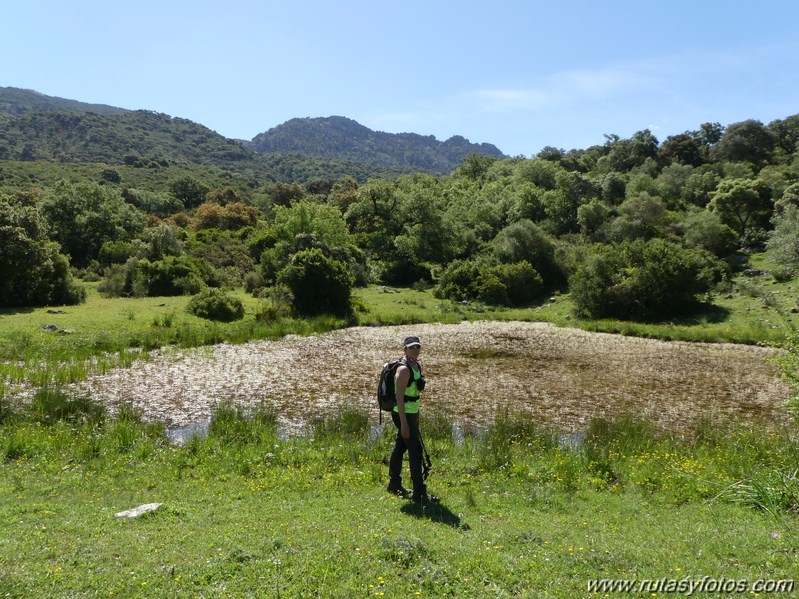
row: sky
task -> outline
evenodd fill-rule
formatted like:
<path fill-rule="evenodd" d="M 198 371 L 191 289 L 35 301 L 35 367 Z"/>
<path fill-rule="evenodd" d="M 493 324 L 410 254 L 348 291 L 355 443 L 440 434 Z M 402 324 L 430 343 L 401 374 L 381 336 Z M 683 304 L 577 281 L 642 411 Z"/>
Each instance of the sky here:
<path fill-rule="evenodd" d="M 0 86 L 26 88 L 53 96 L 132 109 L 146 109 L 196 121 L 229 138 L 249 139 L 292 118 L 346 116 L 374 130 L 432 135 L 442 141 L 459 134 L 474 143 L 492 143 L 507 155 L 531 157 L 548 145 L 568 150 L 601 144 L 610 133 L 625 138 L 647 128 L 661 141 L 710 121 L 725 125 L 753 118 L 766 123 L 799 113 L 799 2 L 788 0 L 754 2 L 737 0 L 574 0 L 567 2 L 528 0 L 421 0 L 302 0 L 152 1 L 27 0 L 3 3 L 0 42 Z"/>

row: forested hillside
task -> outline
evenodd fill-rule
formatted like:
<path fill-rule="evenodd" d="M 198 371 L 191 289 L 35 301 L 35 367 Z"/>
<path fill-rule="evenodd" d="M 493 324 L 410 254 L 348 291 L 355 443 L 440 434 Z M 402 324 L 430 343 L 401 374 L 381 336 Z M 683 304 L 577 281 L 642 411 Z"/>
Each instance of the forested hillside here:
<path fill-rule="evenodd" d="M 359 181 L 411 172 L 450 174 L 471 151 L 502 158 L 500 151 L 489 144 L 471 144 L 461 136 L 442 142 L 421 135 L 376 133 L 348 119 L 296 119 L 260 135 L 251 142 L 228 139 L 204 126 L 188 120 L 146 110 L 133 111 L 45 96 L 29 90 L 0 87 L 0 160 L 37 161 L 72 163 L 100 163 L 158 168 L 173 164 L 208 165 L 265 179 L 303 183 L 318 177 L 334 178 L 349 174 Z"/>
<path fill-rule="evenodd" d="M 799 271 L 799 114 L 765 124 L 753 119 L 727 125 L 709 123 L 660 141 L 647 129 L 626 138 L 608 134 L 603 144 L 569 151 L 548 146 L 533 158 L 500 158 L 472 153 L 449 175 L 410 174 L 364 179 L 355 164 L 322 164 L 316 159 L 261 156 L 190 121 L 142 111 L 110 116 L 58 113 L 5 117 L 1 127 L 6 144 L 22 130 L 36 131 L 42 145 L 31 144 L 29 160 L 0 160 L 0 306 L 27 306 L 80 301 L 81 289 L 73 277 L 98 281 L 101 292 L 110 296 L 197 294 L 205 290 L 242 286 L 263 299 L 266 318 L 282 314 L 351 313 L 351 286 L 372 283 L 433 287 L 440 298 L 483 305 L 534 306 L 555 291 L 569 291 L 578 317 L 658 321 L 708 308 L 719 294 L 730 295 L 734 274 L 747 267 L 750 253 L 768 251 L 770 277 L 778 284 L 793 280 Z M 91 150 L 92 144 L 127 152 L 121 164 Z M 47 162 L 72 153 L 86 152 L 86 163 Z M 64 154 L 37 156 L 36 152 L 53 152 L 54 140 L 61 140 Z"/>
<path fill-rule="evenodd" d="M 9 87 L 0 87 L 0 113 L 5 113 L 16 116 L 34 112 L 75 112 L 80 113 L 91 112 L 99 114 L 121 114 L 128 111 L 122 108 L 99 104 L 93 104 L 67 99 L 50 96 L 31 90 Z"/>
<path fill-rule="evenodd" d="M 491 144 L 473 144 L 461 136 L 454 136 L 442 143 L 432 136 L 424 136 L 413 133 L 392 134 L 374 131 L 348 118 L 335 116 L 326 118 L 315 118 L 293 119 L 256 136 L 249 145 L 258 152 L 286 152 L 340 159 L 373 164 L 406 172 L 413 171 L 434 174 L 450 174 L 468 154 L 474 153 L 499 158 L 505 158 L 501 151 Z"/>

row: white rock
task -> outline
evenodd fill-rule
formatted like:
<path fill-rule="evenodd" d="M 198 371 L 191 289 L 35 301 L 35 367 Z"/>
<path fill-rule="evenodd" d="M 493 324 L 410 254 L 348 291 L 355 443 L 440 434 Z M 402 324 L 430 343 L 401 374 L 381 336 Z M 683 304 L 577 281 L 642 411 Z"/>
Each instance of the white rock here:
<path fill-rule="evenodd" d="M 134 519 L 144 514 L 155 511 L 163 505 L 162 503 L 150 503 L 148 504 L 144 504 L 134 508 L 116 513 L 114 517 L 123 518 Z"/>

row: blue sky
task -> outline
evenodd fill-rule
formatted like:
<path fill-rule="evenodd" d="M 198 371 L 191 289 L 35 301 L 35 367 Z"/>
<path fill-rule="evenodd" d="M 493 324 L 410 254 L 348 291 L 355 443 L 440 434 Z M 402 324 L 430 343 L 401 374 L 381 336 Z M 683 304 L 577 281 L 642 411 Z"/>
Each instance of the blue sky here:
<path fill-rule="evenodd" d="M 228 137 L 248 139 L 293 117 L 347 116 L 375 130 L 433 135 L 440 140 L 459 134 L 474 142 L 491 142 L 507 154 L 531 156 L 545 146 L 581 148 L 604 143 L 604 133 L 627 137 L 647 127 L 661 140 L 711 121 L 725 125 L 751 118 L 767 122 L 799 113 L 799 2 L 788 0 L 755 3 L 736 0 L 668 0 L 540 2 L 533 0 L 454 1 L 304 0 L 150 1 L 28 0 L 8 3 L 2 8 L 3 32 L 0 38 L 0 85 L 32 89 L 49 95 L 134 109 L 147 109 L 194 120 Z"/>

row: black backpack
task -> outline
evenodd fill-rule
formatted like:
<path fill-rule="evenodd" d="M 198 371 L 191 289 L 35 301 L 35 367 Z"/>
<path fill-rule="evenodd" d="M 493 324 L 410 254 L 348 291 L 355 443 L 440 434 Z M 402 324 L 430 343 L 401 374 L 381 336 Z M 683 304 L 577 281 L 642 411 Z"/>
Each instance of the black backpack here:
<path fill-rule="evenodd" d="M 404 356 L 385 363 L 381 372 L 378 387 L 377 395 L 379 408 L 383 411 L 391 412 L 396 405 L 396 399 L 395 378 L 397 368 L 401 365 L 406 365 L 411 371 L 412 369 Z M 425 385 L 425 380 L 421 368 L 421 364 L 417 364 L 420 379 L 416 381 L 418 390 L 423 390 Z"/>
<path fill-rule="evenodd" d="M 391 412 L 396 405 L 396 391 L 395 384 L 396 370 L 401 365 L 408 365 L 404 356 L 390 361 L 384 364 L 380 375 L 377 393 L 378 404 L 381 411 Z"/>

